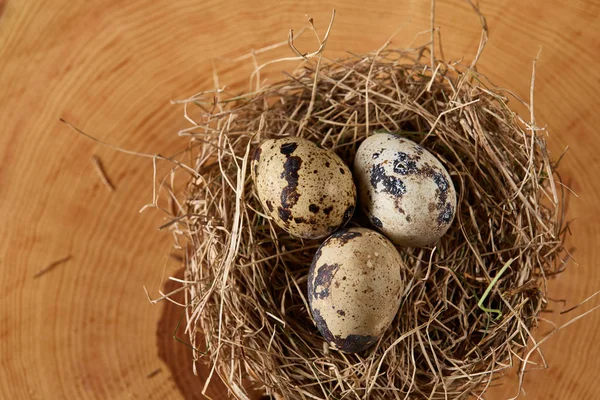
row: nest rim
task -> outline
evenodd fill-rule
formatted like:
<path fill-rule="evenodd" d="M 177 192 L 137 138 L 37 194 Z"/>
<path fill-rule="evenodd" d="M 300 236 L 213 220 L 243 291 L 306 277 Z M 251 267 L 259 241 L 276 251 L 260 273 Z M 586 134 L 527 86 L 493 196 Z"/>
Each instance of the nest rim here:
<path fill-rule="evenodd" d="M 281 398 L 380 398 L 399 397 L 458 398 L 474 394 L 480 396 L 514 362 L 514 353 L 528 358 L 536 348 L 530 340 L 540 312 L 547 304 L 546 279 L 559 272 L 565 234 L 564 195 L 556 169 L 548 154 L 542 129 L 519 118 L 507 105 L 511 93 L 495 87 L 473 68 L 427 57 L 427 45 L 411 50 L 388 49 L 347 59 L 307 62 L 286 79 L 249 94 L 201 93 L 184 104 L 198 104 L 199 115 L 190 129 L 190 148 L 194 148 L 193 177 L 184 195 L 184 206 L 172 215 L 177 247 L 186 249 L 185 299 L 187 326 L 195 361 L 212 363 L 211 375 L 218 374 L 236 398 L 249 398 L 249 386 Z M 398 316 L 378 344 L 361 354 L 349 355 L 328 349 L 311 319 L 305 292 L 309 260 L 322 240 L 309 241 L 292 238 L 272 223 L 261 209 L 248 171 L 253 150 L 263 139 L 297 135 L 313 140 L 339 154 L 348 164 L 360 140 L 378 129 L 389 130 L 393 124 L 392 111 L 398 114 L 399 132 L 423 145 L 441 160 L 451 175 L 457 191 L 457 210 L 453 226 L 437 245 L 422 249 L 400 249 L 406 263 L 412 267 L 411 291 L 421 292 L 421 298 L 403 301 Z M 457 330 L 468 336 L 464 348 L 439 333 L 456 331 L 442 321 L 466 317 Z M 439 290 L 464 293 L 457 305 L 449 298 L 434 297 Z M 482 203 L 490 210 L 489 229 L 478 224 Z M 328 116 L 337 112 L 346 119 L 336 125 Z M 215 95 L 212 110 L 200 99 Z M 489 170 L 495 172 L 484 184 L 477 181 Z M 365 226 L 358 216 L 347 226 Z M 433 335 L 426 330 L 443 319 Z M 453 307 L 463 314 L 445 315 Z M 477 362 L 465 363 L 465 357 L 477 357 Z M 478 303 L 482 297 L 489 300 L 486 306 Z M 411 302 L 420 306 L 406 310 Z M 446 339 L 446 349 L 438 347 Z"/>

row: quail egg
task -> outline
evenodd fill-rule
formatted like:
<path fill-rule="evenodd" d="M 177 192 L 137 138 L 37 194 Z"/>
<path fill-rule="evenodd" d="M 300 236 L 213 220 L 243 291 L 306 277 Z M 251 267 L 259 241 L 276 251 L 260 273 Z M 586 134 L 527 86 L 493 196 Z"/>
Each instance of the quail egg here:
<path fill-rule="evenodd" d="M 251 167 L 257 195 L 264 209 L 276 224 L 293 236 L 309 239 L 323 238 L 346 224 L 351 218 L 354 212 L 356 203 L 356 189 L 350 169 L 333 151 L 325 149 L 306 139 L 295 137 L 265 140 L 255 151 Z"/>
<path fill-rule="evenodd" d="M 456 207 L 456 192 L 451 179 L 443 165 L 435 156 L 418 144 L 397 134 L 385 133 L 377 133 L 364 140 L 359 147 L 354 162 L 354 175 L 357 182 L 360 206 L 375 227 L 397 245 L 412 247 L 420 247 L 434 243 L 446 233 L 454 218 Z"/>
<path fill-rule="evenodd" d="M 338 231 L 325 240 L 315 254 L 308 274 L 308 296 L 311 313 L 318 329 L 329 345 L 344 352 L 352 353 L 363 351 L 377 342 L 391 323 L 398 311 L 405 284 L 403 262 L 394 245 L 382 235 L 375 231 L 364 228 L 351 228 Z"/>

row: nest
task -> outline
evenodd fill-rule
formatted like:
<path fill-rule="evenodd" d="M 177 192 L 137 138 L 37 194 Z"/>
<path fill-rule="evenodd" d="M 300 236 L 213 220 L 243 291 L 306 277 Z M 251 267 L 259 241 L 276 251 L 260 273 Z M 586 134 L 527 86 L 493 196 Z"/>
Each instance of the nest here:
<path fill-rule="evenodd" d="M 522 102 L 508 91 L 497 89 L 472 67 L 434 59 L 426 46 L 407 50 L 385 48 L 375 53 L 328 61 L 317 53 L 282 81 L 236 97 L 223 91 L 200 94 L 186 101 L 186 115 L 194 125 L 185 132 L 191 136 L 189 151 L 194 160 L 185 200 L 171 224 L 180 247 L 187 249 L 185 281 L 187 327 L 196 360 L 212 363 L 211 378 L 217 373 L 236 397 L 246 399 L 255 388 L 278 398 L 369 398 L 373 399 L 412 398 L 445 399 L 481 395 L 502 373 L 538 350 L 531 335 L 547 302 L 546 278 L 560 271 L 565 229 L 562 204 L 563 190 L 547 152 L 543 131 L 531 120 L 526 122 L 508 107 L 509 100 Z M 398 248 L 409 269 L 408 291 L 390 328 L 376 345 L 360 354 L 346 354 L 328 348 L 310 316 L 307 299 L 307 274 L 313 255 L 322 240 L 303 240 L 289 236 L 267 217 L 257 198 L 249 168 L 252 152 L 262 140 L 292 135 L 304 137 L 336 152 L 350 165 L 360 141 L 379 130 L 397 132 L 421 144 L 440 159 L 450 173 L 458 194 L 457 215 L 448 233 L 431 248 Z M 358 211 L 349 226 L 365 225 Z"/>

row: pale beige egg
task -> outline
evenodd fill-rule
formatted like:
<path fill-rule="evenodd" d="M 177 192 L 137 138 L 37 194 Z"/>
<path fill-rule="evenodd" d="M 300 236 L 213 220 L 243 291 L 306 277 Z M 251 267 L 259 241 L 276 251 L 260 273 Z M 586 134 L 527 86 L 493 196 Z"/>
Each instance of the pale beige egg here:
<path fill-rule="evenodd" d="M 362 142 L 356 153 L 353 169 L 359 195 L 360 207 L 376 228 L 396 244 L 409 247 L 419 247 L 434 243 L 444 235 L 451 225 L 456 211 L 456 192 L 449 174 L 440 161 L 432 154 L 421 146 L 397 134 L 379 133 L 369 137 Z"/>
<path fill-rule="evenodd" d="M 255 151 L 251 167 L 257 194 L 264 209 L 277 225 L 296 237 L 312 239 L 325 237 L 346 224 L 352 217 L 356 204 L 356 190 L 350 169 L 333 151 L 322 148 L 310 141 L 299 137 L 286 137 L 288 138 L 266 140 Z"/>
<path fill-rule="evenodd" d="M 378 232 L 364 228 L 351 228 L 338 231 L 325 240 L 315 254 L 308 274 L 308 296 L 311 313 L 318 329 L 329 344 L 334 348 L 351 353 L 363 351 L 377 342 L 389 326 L 398 312 L 405 284 L 404 273 L 405 269 L 400 255 L 393 244 Z"/>

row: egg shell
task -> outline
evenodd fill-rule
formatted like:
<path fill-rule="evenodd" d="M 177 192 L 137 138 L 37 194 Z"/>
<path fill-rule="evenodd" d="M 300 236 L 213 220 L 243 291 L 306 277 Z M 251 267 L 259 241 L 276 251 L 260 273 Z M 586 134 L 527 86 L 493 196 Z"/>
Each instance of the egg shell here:
<path fill-rule="evenodd" d="M 456 207 L 456 192 L 450 176 L 440 161 L 426 149 L 410 140 L 396 134 L 378 133 L 369 137 L 362 142 L 356 153 L 353 170 L 359 194 L 359 201 L 361 208 L 376 228 L 396 244 L 409 247 L 420 247 L 434 243 L 446 233 L 454 218 Z"/>
<path fill-rule="evenodd" d="M 403 262 L 398 252 L 392 243 L 378 232 L 364 228 L 351 228 L 338 231 L 325 240 L 315 254 L 308 275 L 308 297 L 310 309 L 317 328 L 331 347 L 349 353 L 360 352 L 375 344 L 384 333 L 398 312 L 404 287 Z"/>
<path fill-rule="evenodd" d="M 251 166 L 257 194 L 265 211 L 277 225 L 294 236 L 309 239 L 323 238 L 346 224 L 352 218 L 356 205 L 356 189 L 350 169 L 333 151 L 322 148 L 310 141 L 299 137 L 288 137 L 286 138 L 265 140 L 255 151 Z"/>

